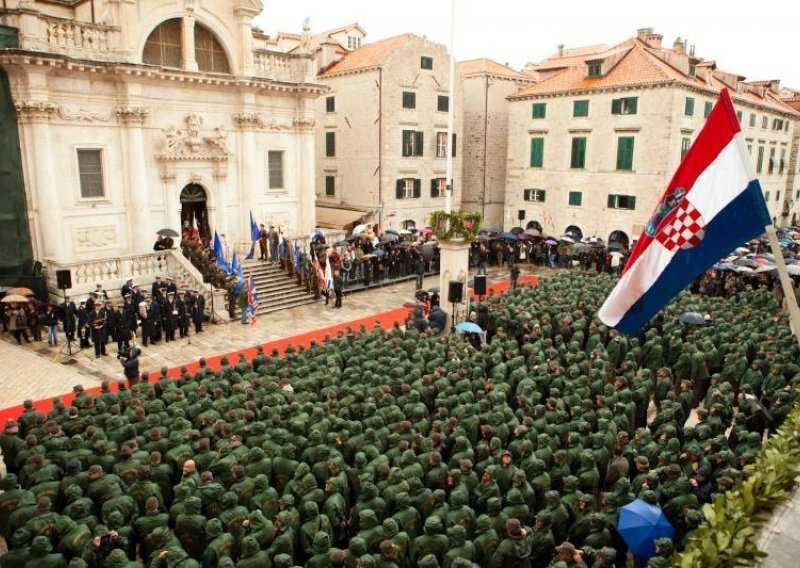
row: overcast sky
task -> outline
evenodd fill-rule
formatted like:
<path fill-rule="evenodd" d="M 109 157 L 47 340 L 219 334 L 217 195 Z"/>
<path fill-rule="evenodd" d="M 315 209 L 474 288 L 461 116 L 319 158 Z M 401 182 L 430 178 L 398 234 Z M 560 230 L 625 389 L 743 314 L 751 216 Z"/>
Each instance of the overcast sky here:
<path fill-rule="evenodd" d="M 796 39 L 800 30 L 796 18 L 792 17 L 797 4 L 788 0 L 773 0 L 761 11 L 758 4 L 739 4 L 717 0 L 673 0 L 666 2 L 643 0 L 616 0 L 609 2 L 586 0 L 456 0 L 456 56 L 458 60 L 486 57 L 519 69 L 528 61 L 538 61 L 554 53 L 558 44 L 573 47 L 602 43 L 613 45 L 636 35 L 637 28 L 650 27 L 664 36 L 663 43 L 669 47 L 678 36 L 694 44 L 696 56 L 716 61 L 719 68 L 746 76 L 748 80 L 780 79 L 781 85 L 800 89 L 800 65 L 797 61 Z M 448 45 L 450 41 L 450 0 L 403 0 L 399 3 L 380 0 L 303 0 L 287 1 L 264 0 L 265 9 L 255 22 L 273 37 L 277 31 L 301 32 L 304 17 L 310 17 L 312 34 L 353 22 L 358 22 L 367 33 L 366 41 L 371 42 L 403 33 L 411 32 Z"/>

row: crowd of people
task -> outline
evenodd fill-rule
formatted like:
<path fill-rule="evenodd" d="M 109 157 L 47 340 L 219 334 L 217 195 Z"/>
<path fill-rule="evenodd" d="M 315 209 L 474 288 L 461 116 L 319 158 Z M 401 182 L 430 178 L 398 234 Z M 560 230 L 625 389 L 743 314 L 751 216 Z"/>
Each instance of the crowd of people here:
<path fill-rule="evenodd" d="M 624 566 L 627 548 L 615 529 L 620 508 L 638 497 L 661 507 L 676 530 L 675 538 L 656 542 L 656 557 L 635 559 L 642 567 L 663 568 L 703 518 L 702 505 L 734 486 L 768 434 L 778 427 L 793 405 L 800 376 L 797 345 L 772 293 L 748 286 L 732 297 L 683 293 L 636 337 L 626 337 L 600 324 L 594 316 L 614 283 L 608 275 L 574 271 L 488 298 L 474 308 L 489 333 L 489 343 L 477 350 L 459 334 L 443 337 L 414 327 L 347 331 L 304 349 L 288 347 L 284 356 L 259 350 L 253 360 L 224 361 L 216 372 L 201 360 L 198 372 L 173 380 L 166 372 L 129 378 L 115 391 L 106 382 L 95 397 L 78 386 L 70 406 L 57 399 L 46 416 L 28 402 L 18 420 L 6 422 L 0 445 L 8 473 L 0 481 L 0 532 L 10 545 L 1 567 L 34 566 L 109 568 L 159 567 L 465 567 Z M 713 325 L 686 325 L 678 319 L 686 309 L 709 314 Z"/>

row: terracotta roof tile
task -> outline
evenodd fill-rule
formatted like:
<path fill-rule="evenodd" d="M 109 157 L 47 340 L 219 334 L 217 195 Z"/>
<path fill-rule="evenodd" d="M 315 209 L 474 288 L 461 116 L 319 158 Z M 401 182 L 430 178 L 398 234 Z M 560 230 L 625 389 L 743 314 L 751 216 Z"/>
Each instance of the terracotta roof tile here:
<path fill-rule="evenodd" d="M 362 45 L 361 47 L 349 53 L 340 61 L 335 64 L 319 75 L 325 77 L 333 75 L 381 65 L 387 62 L 395 50 L 405 42 L 416 37 L 414 34 L 407 33 L 372 43 Z"/>
<path fill-rule="evenodd" d="M 475 75 L 481 75 L 483 74 L 504 77 L 526 80 L 531 81 L 530 76 L 515 70 L 507 66 L 486 58 L 482 58 L 458 62 L 458 69 L 464 76 Z"/>

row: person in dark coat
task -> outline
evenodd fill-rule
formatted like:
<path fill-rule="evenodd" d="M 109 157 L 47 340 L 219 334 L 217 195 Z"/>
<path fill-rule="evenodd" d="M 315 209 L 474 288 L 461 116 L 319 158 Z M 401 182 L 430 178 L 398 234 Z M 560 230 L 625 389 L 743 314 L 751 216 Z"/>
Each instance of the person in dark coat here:
<path fill-rule="evenodd" d="M 137 347 L 133 347 L 121 361 L 123 368 L 123 373 L 127 380 L 129 387 L 131 387 L 139 382 L 140 374 L 139 368 L 140 364 L 139 358 L 141 354 L 141 350 Z"/>
<path fill-rule="evenodd" d="M 60 317 L 63 324 L 63 329 L 68 341 L 75 341 L 75 334 L 77 326 L 77 308 L 74 302 L 69 297 L 65 297 L 64 302 L 61 303 Z"/>

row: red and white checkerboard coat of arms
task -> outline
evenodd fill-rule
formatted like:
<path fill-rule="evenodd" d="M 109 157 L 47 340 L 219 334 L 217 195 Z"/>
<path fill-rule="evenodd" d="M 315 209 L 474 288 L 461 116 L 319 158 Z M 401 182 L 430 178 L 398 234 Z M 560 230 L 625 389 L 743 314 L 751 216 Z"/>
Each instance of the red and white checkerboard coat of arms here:
<path fill-rule="evenodd" d="M 685 250 L 690 249 L 700 244 L 705 235 L 705 223 L 700 213 L 688 200 L 684 199 L 671 218 L 663 223 L 655 237 L 668 251 Z"/>

